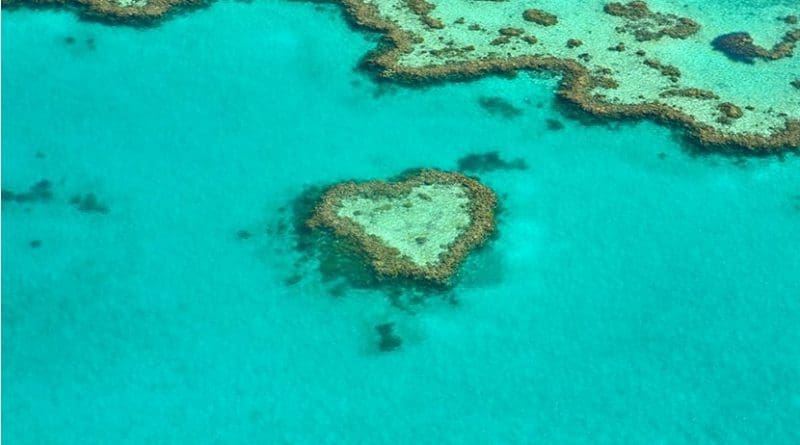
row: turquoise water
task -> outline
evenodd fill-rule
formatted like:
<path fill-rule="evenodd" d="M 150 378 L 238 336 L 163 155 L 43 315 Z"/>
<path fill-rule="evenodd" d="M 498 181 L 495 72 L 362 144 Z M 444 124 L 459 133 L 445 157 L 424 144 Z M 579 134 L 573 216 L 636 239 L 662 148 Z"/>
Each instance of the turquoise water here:
<path fill-rule="evenodd" d="M 3 11 L 2 188 L 22 193 L 44 178 L 51 182 L 51 200 L 2 203 L 3 440 L 8 444 L 71 443 L 388 443 L 645 443 L 800 444 L 800 157 L 740 159 L 691 153 L 668 129 L 649 123 L 585 126 L 556 112 L 550 97 L 558 79 L 530 75 L 414 89 L 377 85 L 355 67 L 377 38 L 348 28 L 336 7 L 296 2 L 219 3 L 146 30 L 82 22 L 66 11 Z M 494 150 L 508 160 L 523 158 L 530 168 L 480 173 L 481 180 L 503 196 L 498 239 L 470 257 L 453 291 L 457 306 L 433 297 L 408 312 L 394 307 L 382 290 L 346 288 L 338 298 L 312 262 L 300 262 L 286 207 L 307 188 L 347 179 L 385 178 L 414 167 L 455 168 L 460 157 Z M 375 324 L 394 322 L 403 347 L 388 353 L 376 349 Z M 502 97 L 523 111 L 517 118 L 489 113 L 478 104 L 481 97 Z M 70 197 L 92 193 L 108 211 L 80 211 Z M 563 130 L 549 130 L 545 119 L 561 120 Z"/>

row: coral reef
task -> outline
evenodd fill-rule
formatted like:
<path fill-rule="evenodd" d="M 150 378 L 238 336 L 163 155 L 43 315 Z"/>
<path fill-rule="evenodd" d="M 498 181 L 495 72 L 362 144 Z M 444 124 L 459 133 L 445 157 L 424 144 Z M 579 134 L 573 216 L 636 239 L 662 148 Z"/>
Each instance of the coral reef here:
<path fill-rule="evenodd" d="M 719 105 L 718 108 L 722 113 L 726 117 L 732 119 L 737 119 L 743 116 L 742 109 L 732 103 L 726 102 Z"/>
<path fill-rule="evenodd" d="M 460 174 L 431 170 L 423 170 L 407 178 L 391 183 L 379 181 L 361 183 L 347 182 L 333 186 L 324 193 L 307 224 L 311 230 L 323 228 L 330 230 L 337 237 L 352 241 L 381 277 L 403 277 L 443 284 L 449 283 L 459 264 L 472 249 L 481 244 L 494 229 L 495 194 L 475 180 Z"/>
<path fill-rule="evenodd" d="M 397 0 L 313 0 L 341 3 L 351 24 L 384 34 L 379 46 L 364 59 L 362 67 L 376 76 L 400 83 L 415 84 L 471 79 L 487 75 L 513 75 L 520 70 L 547 71 L 562 76 L 556 97 L 577 109 L 603 119 L 646 118 L 687 130 L 689 136 L 705 148 L 735 148 L 761 153 L 800 147 L 800 100 L 793 90 L 780 87 L 795 80 L 798 66 L 792 59 L 771 72 L 768 94 L 754 94 L 741 86 L 761 83 L 758 63 L 747 73 L 728 69 L 729 59 L 696 53 L 709 43 L 698 31 L 703 20 L 703 9 L 673 0 L 662 1 L 657 12 L 644 2 L 610 3 L 597 7 L 576 1 L 541 0 L 534 9 L 524 0 L 491 1 Z M 724 33 L 715 39 L 713 47 L 731 59 L 750 63 L 790 58 L 800 36 L 800 29 L 785 29 L 796 21 L 795 11 L 782 5 L 768 21 L 753 19 L 761 34 L 782 35 L 781 40 L 770 48 L 758 46 L 747 33 Z M 140 0 L 140 4 L 124 0 L 6 0 L 4 4 L 61 4 L 84 5 L 84 14 L 104 15 L 116 20 L 157 18 L 176 5 L 205 5 L 209 0 Z M 720 103 L 747 103 L 747 112 L 741 118 L 720 120 Z M 721 33 L 718 23 L 708 23 L 704 34 Z M 700 65 L 692 63 L 699 55 L 710 62 Z"/>
<path fill-rule="evenodd" d="M 710 100 L 719 99 L 719 96 L 714 93 L 710 91 L 696 88 L 681 88 L 679 89 L 672 89 L 661 92 L 659 96 L 664 98 L 671 97 L 683 97 L 699 99 L 704 100 Z"/>
<path fill-rule="evenodd" d="M 375 326 L 375 330 L 379 337 L 378 342 L 378 349 L 382 352 L 389 352 L 398 349 L 402 344 L 402 340 L 395 332 L 394 323 L 389 322 L 387 323 L 383 323 Z"/>
<path fill-rule="evenodd" d="M 544 26 L 552 26 L 557 24 L 558 20 L 556 16 L 552 14 L 542 10 L 538 9 L 528 9 L 523 12 L 523 16 L 524 20 L 538 24 Z"/>
<path fill-rule="evenodd" d="M 83 17 L 122 23 L 147 24 L 163 17 L 172 10 L 177 7 L 185 6 L 190 7 L 199 7 L 207 5 L 212 0 L 3 0 L 3 7 L 17 7 L 23 5 L 47 6 L 52 5 L 74 5 L 80 8 Z"/>
<path fill-rule="evenodd" d="M 652 12 L 644 1 L 632 1 L 627 4 L 611 3 L 604 5 L 604 11 L 610 15 L 626 19 L 626 23 L 622 26 L 617 27 L 616 30 L 621 33 L 631 33 L 637 41 L 647 41 L 658 40 L 665 37 L 684 39 L 696 33 L 701 26 L 691 19 L 675 15 Z"/>
<path fill-rule="evenodd" d="M 478 101 L 480 106 L 490 114 L 493 115 L 500 116 L 507 119 L 511 119 L 519 116 L 523 113 L 522 109 L 518 108 L 508 101 L 500 97 L 493 96 L 491 97 L 481 97 Z"/>
<path fill-rule="evenodd" d="M 768 61 L 792 56 L 797 42 L 800 41 L 800 28 L 786 33 L 779 42 L 774 45 L 771 49 L 767 49 L 756 44 L 748 32 L 737 32 L 721 35 L 715 38 L 712 42 L 712 46 L 732 60 L 752 64 L 756 58 Z"/>
<path fill-rule="evenodd" d="M 619 17 L 625 18 L 629 20 L 641 20 L 651 15 L 649 8 L 644 1 L 632 1 L 627 4 L 617 3 L 618 2 L 609 3 L 604 6 L 604 11 L 608 14 Z"/>
<path fill-rule="evenodd" d="M 566 46 L 569 48 L 575 48 L 579 47 L 584 44 L 583 43 L 580 39 L 576 39 L 572 38 L 574 39 L 570 39 L 566 42 Z"/>
<path fill-rule="evenodd" d="M 653 59 L 645 59 L 643 63 L 647 66 L 657 70 L 664 76 L 668 78 L 673 82 L 677 82 L 679 77 L 681 76 L 680 70 L 676 66 L 668 65 L 664 64 L 657 60 Z"/>
<path fill-rule="evenodd" d="M 502 159 L 497 151 L 486 152 L 488 153 L 470 154 L 459 159 L 457 163 L 459 171 L 483 173 L 499 170 L 525 170 L 529 167 L 523 159 L 517 159 L 510 161 Z"/>
<path fill-rule="evenodd" d="M 545 122 L 547 129 L 551 131 L 559 131 L 564 129 L 564 124 L 558 120 L 554 119 L 546 119 Z"/>
<path fill-rule="evenodd" d="M 434 18 L 429 15 L 435 8 L 436 6 L 424 0 L 404 0 L 405 3 L 410 10 L 419 17 L 420 21 L 429 29 L 443 29 L 445 26 L 441 20 Z"/>
<path fill-rule="evenodd" d="M 494 74 L 512 74 L 520 70 L 541 70 L 555 72 L 563 76 L 556 96 L 585 112 L 608 119 L 636 117 L 647 118 L 686 129 L 693 140 L 705 147 L 735 147 L 749 151 L 758 149 L 764 151 L 800 146 L 800 113 L 794 108 L 763 106 L 732 124 L 719 123 L 717 106 L 726 96 L 718 91 L 695 85 L 681 85 L 682 73 L 678 66 L 651 58 L 644 61 L 645 65 L 655 70 L 668 83 L 645 96 L 643 90 L 632 90 L 620 81 L 621 70 L 608 70 L 599 64 L 598 43 L 591 41 L 592 50 L 575 59 L 568 56 L 563 41 L 557 45 L 545 35 L 541 35 L 548 27 L 538 28 L 534 54 L 528 54 L 524 48 L 515 46 L 511 37 L 487 30 L 488 26 L 481 26 L 483 16 L 467 15 L 465 10 L 458 10 L 459 15 L 451 20 L 443 16 L 445 23 L 462 17 L 474 33 L 450 32 L 449 26 L 437 31 L 437 37 L 432 39 L 424 28 L 410 26 L 392 1 L 367 3 L 362 0 L 335 0 L 344 5 L 348 15 L 358 25 L 386 33 L 385 43 L 366 60 L 363 66 L 379 76 L 403 83 L 414 84 L 467 79 Z M 651 16 L 658 26 L 653 32 L 673 39 L 659 39 L 678 42 L 688 39 L 689 33 L 674 29 L 696 28 L 677 16 L 644 10 L 643 6 L 634 6 L 634 12 L 627 14 L 646 24 Z M 642 64 L 643 48 L 633 48 L 624 52 L 610 52 L 626 58 L 637 57 L 639 61 L 624 59 L 627 70 L 638 73 L 632 79 L 646 86 L 657 81 L 634 68 L 634 63 Z M 471 51 L 438 59 L 422 56 L 438 46 L 437 41 L 451 46 L 470 45 Z M 691 88 L 710 91 L 709 105 L 698 108 L 700 101 L 684 102 L 691 97 L 678 94 L 660 94 L 666 91 Z M 599 82 L 595 79 L 601 71 L 604 77 L 612 78 L 620 87 L 599 94 L 597 88 L 609 86 L 611 82 Z M 522 26 L 527 20 L 508 22 L 508 26 L 490 27 L 495 29 L 518 28 L 530 33 L 533 28 Z M 494 7 L 488 2 L 480 9 L 487 19 Z M 640 33 L 639 39 L 632 35 L 630 41 L 622 39 L 628 45 L 638 42 L 645 35 Z M 612 20 L 629 21 L 626 17 L 604 14 Z M 572 38 L 587 46 L 587 39 L 579 34 Z M 622 25 L 619 36 L 635 33 Z M 651 44 L 657 40 L 643 40 Z"/>
<path fill-rule="evenodd" d="M 50 201 L 53 196 L 51 181 L 44 179 L 34 184 L 29 187 L 28 191 L 24 192 L 16 192 L 6 189 L 2 189 L 2 202 L 14 202 L 18 203 L 39 202 L 43 202 Z"/>
<path fill-rule="evenodd" d="M 283 284 L 288 287 L 297 286 L 303 281 L 319 279 L 322 286 L 332 298 L 345 298 L 353 292 L 368 290 L 383 294 L 393 307 L 412 314 L 436 300 L 451 305 L 458 304 L 458 299 L 451 283 L 417 279 L 413 277 L 396 276 L 390 279 L 375 273 L 370 258 L 354 238 L 338 235 L 329 229 L 311 228 L 308 223 L 315 215 L 317 206 L 330 186 L 308 186 L 286 204 L 273 210 L 274 219 L 269 222 L 264 233 L 266 237 L 263 241 L 270 243 L 275 253 L 284 263 L 291 262 L 292 266 L 283 279 Z M 402 181 L 420 172 L 416 170 L 404 172 L 398 177 L 389 178 L 388 182 Z"/>
<path fill-rule="evenodd" d="M 85 213 L 99 213 L 104 214 L 109 212 L 108 206 L 99 202 L 95 194 L 93 193 L 88 193 L 84 195 L 74 195 L 69 202 L 78 210 Z"/>

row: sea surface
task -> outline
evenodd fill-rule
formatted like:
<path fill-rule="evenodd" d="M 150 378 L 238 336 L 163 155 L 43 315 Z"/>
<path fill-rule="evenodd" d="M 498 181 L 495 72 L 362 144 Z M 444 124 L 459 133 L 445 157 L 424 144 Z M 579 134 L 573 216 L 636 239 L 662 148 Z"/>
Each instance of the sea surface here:
<path fill-rule="evenodd" d="M 22 9 L 2 12 L 2 189 L 27 197 L 2 204 L 2 434 L 6 444 L 533 444 L 800 444 L 800 156 L 740 157 L 698 152 L 673 130 L 647 122 L 601 124 L 570 118 L 552 98 L 558 78 L 534 73 L 417 88 L 375 82 L 357 66 L 380 36 L 351 28 L 335 5 L 272 0 L 249 3 L 223 2 L 177 16 L 154 28 L 134 28 L 81 21 L 70 11 Z M 498 237 L 468 258 L 448 298 L 430 297 L 410 308 L 395 305 L 384 289 L 353 288 L 324 276 L 317 264 L 298 251 L 292 211 L 303 191 L 344 180 L 386 179 L 412 167 L 456 168 L 461 157 L 493 151 L 509 162 L 520 159 L 528 168 L 472 172 L 501 196 Z M 380 351 L 375 326 L 391 322 L 402 347 L 388 352 Z M 481 98 L 501 98 L 516 109 L 481 106 Z M 716 1 L 721 11 L 736 3 Z"/>

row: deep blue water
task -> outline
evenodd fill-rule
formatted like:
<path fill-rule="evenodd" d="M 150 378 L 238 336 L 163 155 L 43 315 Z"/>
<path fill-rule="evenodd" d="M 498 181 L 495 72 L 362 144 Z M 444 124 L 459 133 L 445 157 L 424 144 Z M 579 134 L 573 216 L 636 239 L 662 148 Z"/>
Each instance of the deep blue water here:
<path fill-rule="evenodd" d="M 651 123 L 585 126 L 558 113 L 551 99 L 557 78 L 523 74 L 512 80 L 495 78 L 419 89 L 377 85 L 356 69 L 359 59 L 376 44 L 376 36 L 350 30 L 336 7 L 294 2 L 219 3 L 146 30 L 82 22 L 69 12 L 19 10 L 2 13 L 2 187 L 20 193 L 42 180 L 51 181 L 51 200 L 2 204 L 2 426 L 4 443 L 272 443 L 305 444 L 493 443 L 800 444 L 800 161 L 797 156 L 741 159 L 691 154 L 669 130 Z M 479 176 L 503 198 L 498 238 L 468 259 L 454 290 L 458 306 L 432 298 L 409 313 L 392 306 L 384 291 L 346 288 L 337 298 L 312 262 L 299 266 L 288 212 L 282 209 L 306 189 L 342 180 L 386 178 L 413 167 L 455 168 L 460 157 L 495 150 L 507 159 L 524 159 L 529 169 L 488 172 Z M 387 354 L 376 350 L 375 324 L 394 322 L 403 347 Z M 502 97 L 523 111 L 513 119 L 486 113 L 480 97 Z M 69 199 L 92 193 L 108 211 L 83 212 Z M 561 120 L 563 130 L 549 130 L 545 119 Z"/>

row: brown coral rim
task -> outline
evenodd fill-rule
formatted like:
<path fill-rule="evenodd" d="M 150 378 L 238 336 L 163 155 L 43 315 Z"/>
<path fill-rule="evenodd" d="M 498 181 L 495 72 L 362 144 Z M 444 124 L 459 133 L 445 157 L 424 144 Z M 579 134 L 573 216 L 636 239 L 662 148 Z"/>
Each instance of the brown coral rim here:
<path fill-rule="evenodd" d="M 496 196 L 492 190 L 473 179 L 458 173 L 429 170 L 423 170 L 415 175 L 397 182 L 372 181 L 359 183 L 353 182 L 345 182 L 333 186 L 326 191 L 316 207 L 312 216 L 307 223 L 310 228 L 328 228 L 337 236 L 354 241 L 361 249 L 377 273 L 382 276 L 391 277 L 405 277 L 447 285 L 461 262 L 472 249 L 482 244 L 495 228 L 494 214 L 497 201 Z M 349 218 L 338 216 L 337 211 L 343 198 L 355 196 L 374 197 L 404 197 L 414 188 L 426 184 L 458 184 L 464 187 L 469 199 L 470 226 L 441 254 L 438 263 L 420 266 L 400 254 L 398 250 L 387 245 L 377 237 L 366 233 L 362 227 Z"/>
<path fill-rule="evenodd" d="M 74 6 L 80 9 L 80 15 L 85 18 L 117 23 L 135 25 L 152 25 L 169 13 L 180 7 L 197 8 L 209 5 L 214 0 L 147 0 L 147 3 L 141 6 L 123 6 L 112 0 L 1 0 L 4 8 L 15 8 L 23 6 L 38 7 L 47 7 Z"/>
<path fill-rule="evenodd" d="M 698 121 L 690 115 L 667 105 L 655 102 L 636 104 L 614 104 L 602 101 L 589 93 L 596 84 L 586 68 L 573 60 L 547 56 L 522 56 L 502 59 L 490 58 L 466 62 L 458 62 L 414 68 L 404 66 L 398 63 L 399 56 L 412 50 L 413 35 L 401 29 L 393 22 L 382 18 L 374 6 L 357 0 L 324 0 L 342 5 L 353 24 L 384 33 L 389 44 L 380 46 L 365 62 L 365 66 L 377 69 L 380 77 L 411 84 L 420 84 L 445 80 L 464 80 L 492 74 L 507 74 L 522 70 L 540 70 L 560 72 L 563 76 L 557 95 L 585 111 L 598 116 L 617 119 L 628 118 L 649 118 L 661 123 L 684 128 L 695 141 L 706 147 L 734 147 L 746 149 L 751 152 L 796 149 L 800 144 L 800 120 L 788 120 L 783 128 L 777 128 L 771 135 L 726 133 Z"/>
<path fill-rule="evenodd" d="M 662 103 L 652 102 L 636 104 L 614 104 L 602 101 L 602 96 L 591 95 L 590 91 L 596 84 L 587 69 L 575 61 L 548 56 L 523 56 L 503 59 L 489 58 L 466 62 L 459 62 L 415 68 L 404 67 L 396 62 L 402 54 L 411 51 L 414 35 L 404 31 L 391 21 L 382 19 L 375 7 L 359 0 L 303 0 L 318 3 L 336 3 L 343 6 L 348 18 L 353 24 L 386 34 L 388 44 L 380 46 L 365 62 L 365 66 L 377 69 L 382 77 L 405 83 L 420 84 L 436 81 L 470 79 L 491 74 L 512 74 L 519 70 L 555 71 L 563 75 L 558 92 L 559 97 L 594 115 L 615 119 L 628 118 L 649 118 L 661 123 L 685 128 L 692 139 L 706 147 L 733 147 L 746 149 L 751 152 L 776 151 L 783 149 L 797 149 L 800 144 L 800 120 L 787 120 L 783 128 L 776 128 L 771 135 L 725 133 L 698 121 L 690 115 Z M 83 16 L 123 23 L 149 23 L 162 17 L 175 7 L 198 7 L 207 5 L 214 0 L 151 0 L 143 7 L 123 7 L 109 0 L 3 0 L 3 7 L 65 5 L 76 5 L 84 8 Z M 611 14 L 635 19 L 648 12 L 639 4 L 646 6 L 645 2 L 635 1 L 626 5 L 614 4 L 605 10 Z M 408 0 L 424 10 L 425 0 Z M 791 43 L 791 48 L 799 36 L 791 32 Z M 471 25 L 469 29 L 481 29 L 476 25 Z"/>

